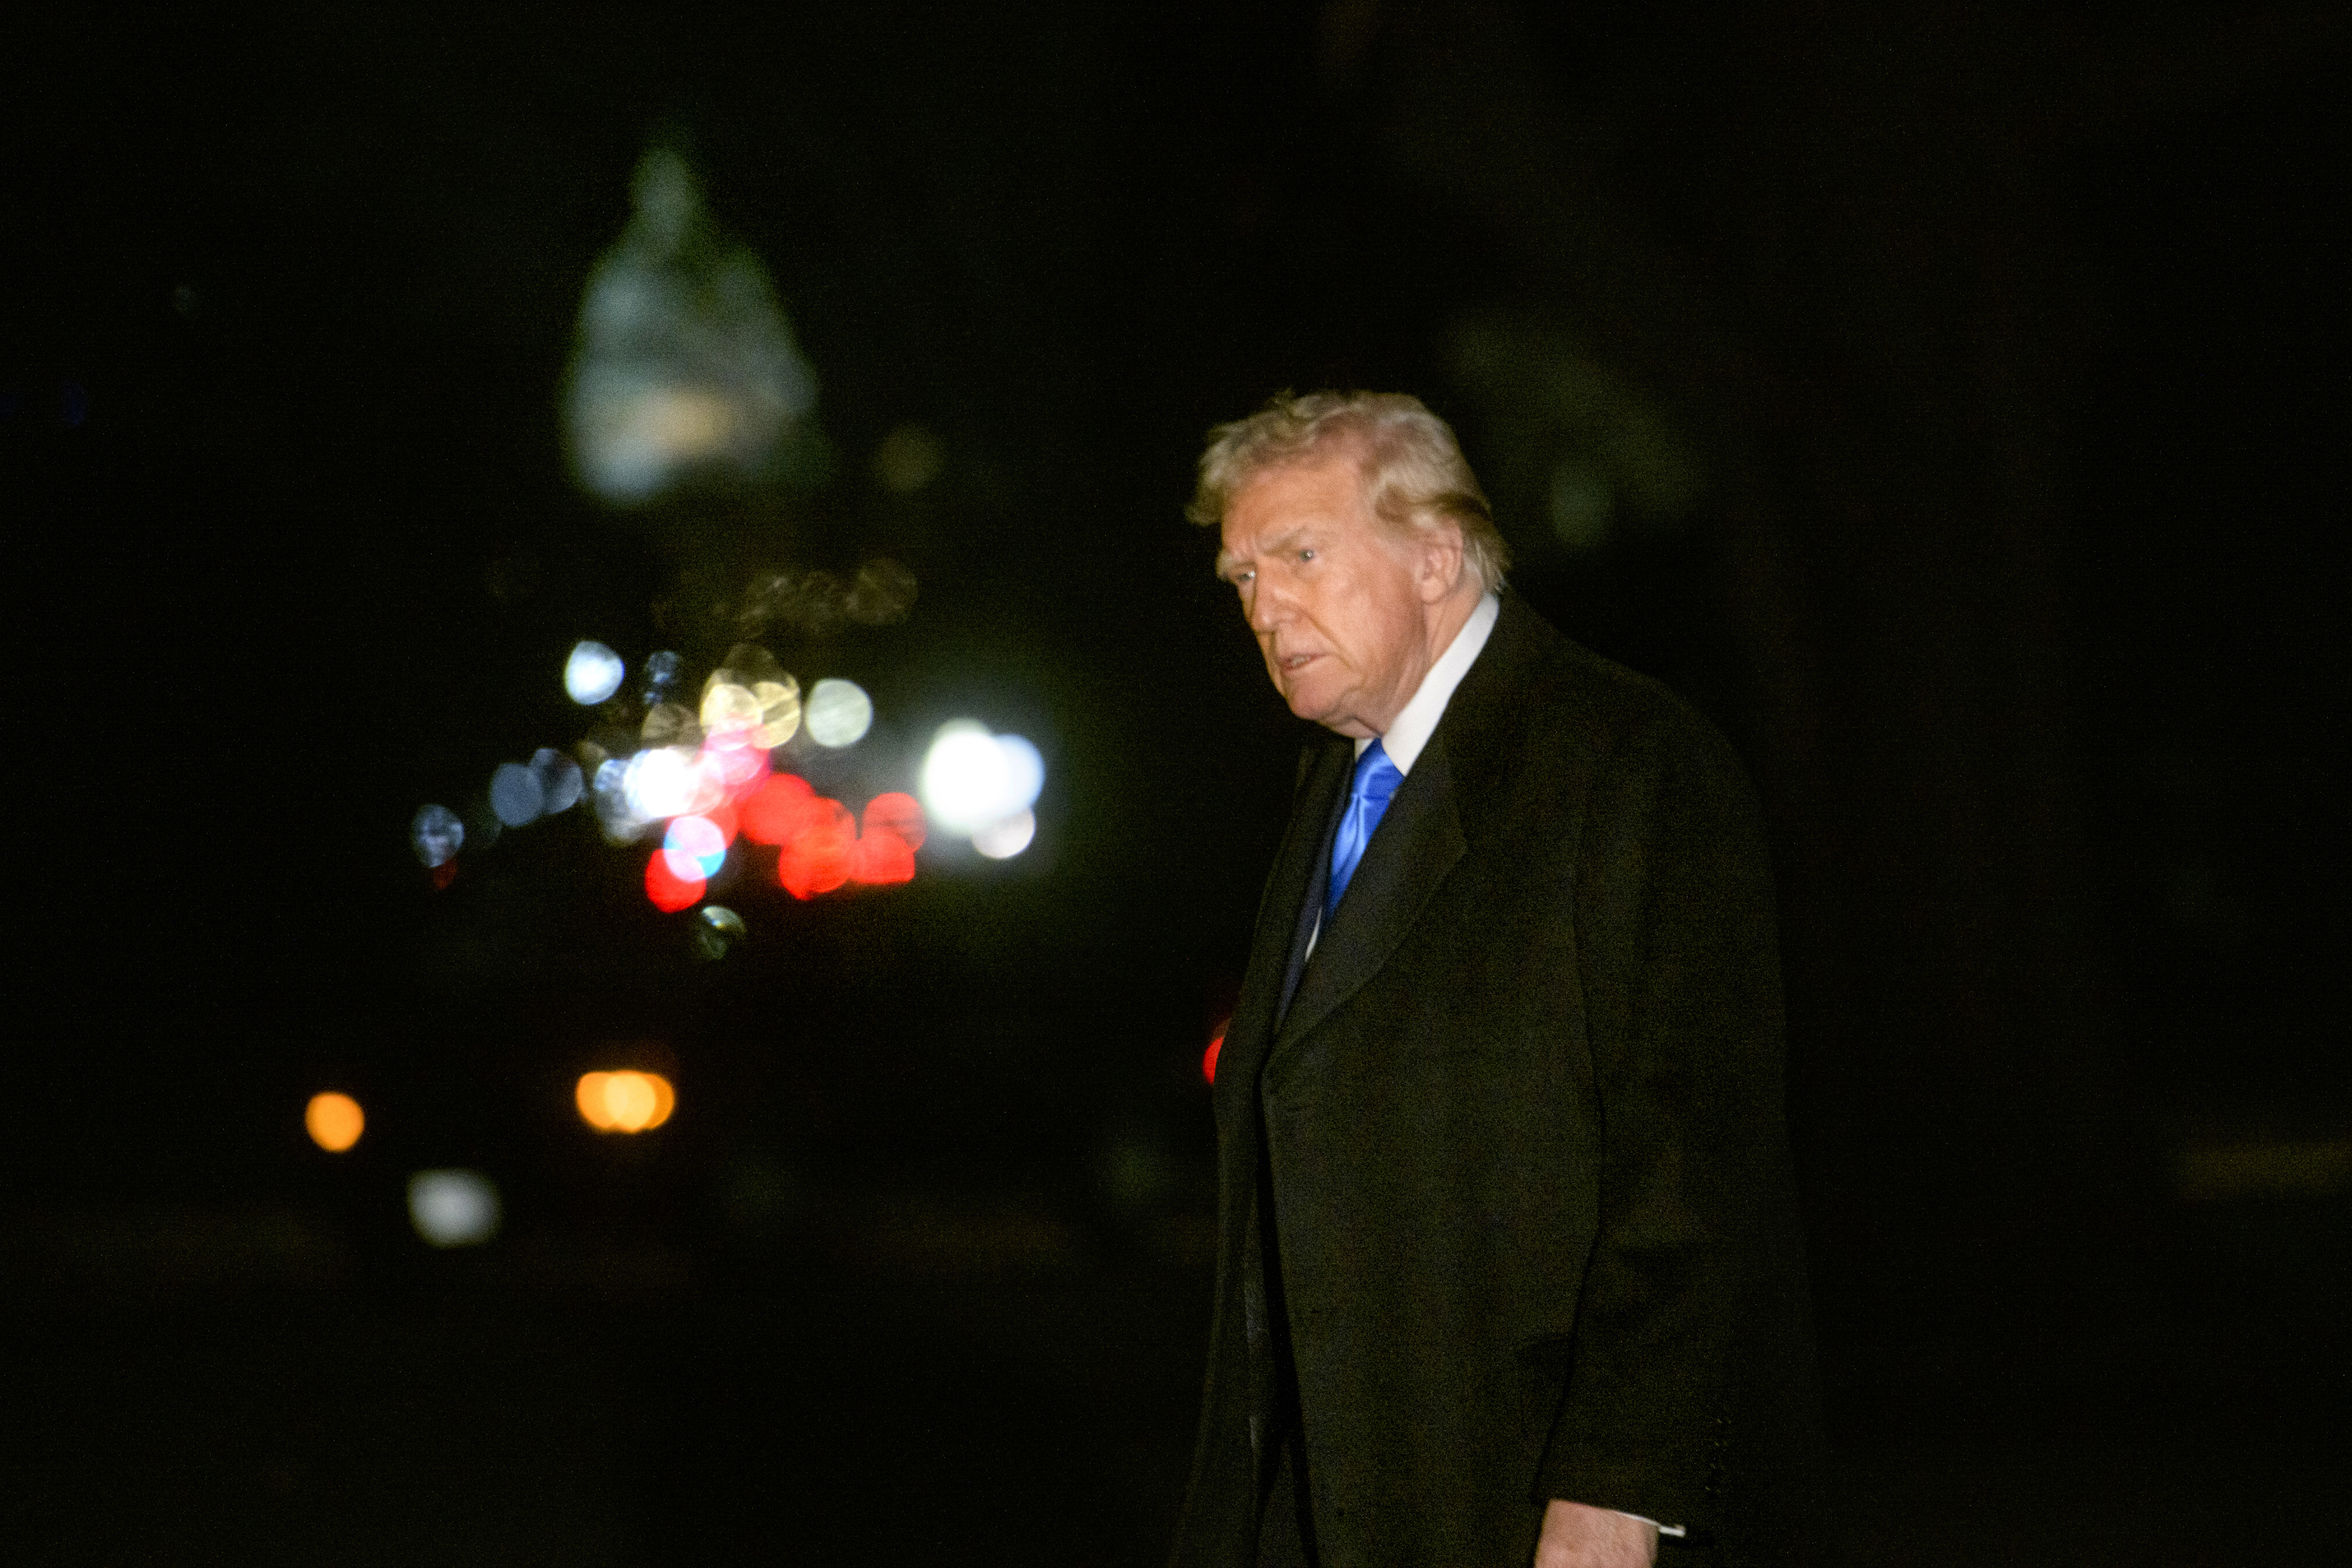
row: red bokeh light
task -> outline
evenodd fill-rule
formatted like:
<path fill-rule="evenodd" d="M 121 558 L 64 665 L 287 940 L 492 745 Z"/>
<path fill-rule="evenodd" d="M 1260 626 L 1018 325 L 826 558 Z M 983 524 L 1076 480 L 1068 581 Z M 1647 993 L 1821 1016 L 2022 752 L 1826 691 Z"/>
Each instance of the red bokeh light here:
<path fill-rule="evenodd" d="M 877 795 L 867 805 L 865 816 L 865 832 L 870 837 L 882 832 L 901 840 L 910 851 L 920 848 L 925 841 L 928 827 L 922 808 L 913 796 L 898 791 Z"/>
<path fill-rule="evenodd" d="M 645 876 L 646 895 L 656 907 L 666 911 L 674 912 L 689 907 L 703 896 L 707 883 L 701 879 L 688 879 L 678 877 L 671 868 L 666 851 L 656 850 L 650 858 Z"/>
<path fill-rule="evenodd" d="M 1202 1060 L 1202 1070 L 1205 1081 L 1213 1084 L 1217 1065 L 1224 1037 L 1223 1032 L 1219 1032 L 1208 1045 Z"/>
<path fill-rule="evenodd" d="M 787 773 L 766 777 L 744 800 L 739 812 L 741 833 L 756 843 L 780 847 L 793 835 L 805 804 L 814 798 L 814 791 L 805 780 Z"/>
<path fill-rule="evenodd" d="M 430 878 L 436 889 L 446 889 L 455 880 L 458 871 L 458 862 L 454 858 L 430 869 Z"/>
<path fill-rule="evenodd" d="M 803 900 L 837 888 L 850 879 L 857 840 L 855 816 L 838 801 L 816 796 L 803 802 L 779 849 L 778 881 L 795 897 Z"/>
<path fill-rule="evenodd" d="M 870 885 L 899 884 L 912 880 L 915 873 L 914 848 L 903 839 L 887 831 L 879 832 L 870 830 L 856 843 L 852 864 L 852 878 L 858 882 Z"/>

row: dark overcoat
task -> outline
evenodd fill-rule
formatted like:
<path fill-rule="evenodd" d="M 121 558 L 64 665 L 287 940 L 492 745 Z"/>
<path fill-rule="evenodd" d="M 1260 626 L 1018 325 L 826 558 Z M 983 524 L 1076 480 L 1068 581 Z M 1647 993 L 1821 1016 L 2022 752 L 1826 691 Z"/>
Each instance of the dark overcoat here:
<path fill-rule="evenodd" d="M 1288 1330 L 1321 1567 L 1527 1568 L 1548 1498 L 1568 1499 L 1690 1527 L 1688 1561 L 1785 1561 L 1811 1439 L 1810 1329 L 1783 1113 L 1781 1010 L 1770 879 L 1751 789 L 1726 740 L 1664 688 L 1577 647 L 1508 594 L 1495 628 L 1373 836 L 1344 899 L 1298 971 L 1302 912 L 1319 887 L 1354 749 L 1336 735 L 1312 749 L 1268 889 L 1212 1093 L 1221 1138 L 1220 1259 L 1202 1429 L 1174 1560 L 1180 1568 L 1240 1568 L 1254 1562 L 1257 1510 L 1286 1407 L 1266 1312 L 1271 1300 Z"/>

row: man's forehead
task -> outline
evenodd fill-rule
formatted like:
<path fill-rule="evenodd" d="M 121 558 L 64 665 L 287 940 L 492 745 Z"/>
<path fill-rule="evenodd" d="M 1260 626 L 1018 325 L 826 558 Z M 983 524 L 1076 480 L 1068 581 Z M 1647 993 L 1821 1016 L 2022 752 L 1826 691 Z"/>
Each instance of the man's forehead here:
<path fill-rule="evenodd" d="M 1316 462 L 1292 464 L 1260 474 L 1239 488 L 1225 510 L 1221 536 L 1227 550 L 1276 548 L 1292 535 L 1320 524 L 1345 524 L 1359 519 L 1363 510 L 1360 475 L 1343 457 L 1336 456 Z"/>

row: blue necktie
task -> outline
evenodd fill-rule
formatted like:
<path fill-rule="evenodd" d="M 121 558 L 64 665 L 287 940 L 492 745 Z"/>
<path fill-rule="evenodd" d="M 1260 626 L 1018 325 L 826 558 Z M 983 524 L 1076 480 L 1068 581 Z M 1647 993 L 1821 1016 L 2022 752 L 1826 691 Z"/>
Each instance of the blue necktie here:
<path fill-rule="evenodd" d="M 1335 835 L 1325 911 L 1326 922 L 1331 918 L 1402 775 L 1377 739 L 1357 758 L 1349 800 Z"/>

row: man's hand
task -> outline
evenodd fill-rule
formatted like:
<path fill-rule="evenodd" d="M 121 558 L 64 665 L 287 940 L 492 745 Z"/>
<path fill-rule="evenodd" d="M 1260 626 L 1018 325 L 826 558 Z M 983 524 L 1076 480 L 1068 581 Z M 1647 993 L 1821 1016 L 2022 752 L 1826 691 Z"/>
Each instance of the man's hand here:
<path fill-rule="evenodd" d="M 1655 1526 L 1621 1512 L 1556 1500 L 1548 1504 L 1533 1568 L 1651 1568 L 1656 1560 L 1658 1538 Z"/>

